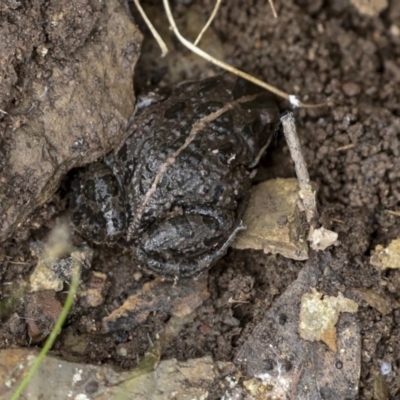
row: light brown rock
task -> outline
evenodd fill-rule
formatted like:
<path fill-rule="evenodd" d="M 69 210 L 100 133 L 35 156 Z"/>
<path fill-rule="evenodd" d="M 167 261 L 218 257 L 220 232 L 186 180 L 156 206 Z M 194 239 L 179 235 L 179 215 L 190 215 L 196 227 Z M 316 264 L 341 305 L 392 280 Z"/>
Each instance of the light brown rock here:
<path fill-rule="evenodd" d="M 281 254 L 286 257 L 297 260 L 304 260 L 308 258 L 308 248 L 306 240 L 308 232 L 306 231 L 307 227 L 303 220 L 302 215 L 297 205 L 299 198 L 298 193 L 299 189 L 297 179 L 291 178 L 289 179 L 280 179 L 270 180 L 253 187 L 250 201 L 243 218 L 244 225 L 246 226 L 246 230 L 239 232 L 235 241 L 232 247 L 239 249 L 253 248 L 254 249 L 262 249 L 266 253 Z"/>

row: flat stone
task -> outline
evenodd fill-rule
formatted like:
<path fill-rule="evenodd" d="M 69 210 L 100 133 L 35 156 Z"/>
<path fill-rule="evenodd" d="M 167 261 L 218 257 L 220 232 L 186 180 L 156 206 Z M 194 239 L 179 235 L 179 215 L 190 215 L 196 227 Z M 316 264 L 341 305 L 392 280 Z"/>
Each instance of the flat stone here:
<path fill-rule="evenodd" d="M 345 95 L 349 97 L 353 97 L 358 95 L 361 91 L 361 86 L 356 83 L 352 82 L 347 82 L 342 85 L 342 89 Z"/>
<path fill-rule="evenodd" d="M 298 193 L 299 189 L 297 179 L 293 178 L 287 179 L 276 179 L 263 182 L 253 187 L 250 201 L 243 218 L 243 222 L 247 229 L 243 231 L 239 232 L 232 246 L 237 249 L 260 249 L 267 253 L 280 254 L 288 258 L 296 260 L 303 260 L 308 259 L 308 247 L 306 239 L 308 233 L 306 224 L 303 215 L 298 207 L 299 197 Z"/>

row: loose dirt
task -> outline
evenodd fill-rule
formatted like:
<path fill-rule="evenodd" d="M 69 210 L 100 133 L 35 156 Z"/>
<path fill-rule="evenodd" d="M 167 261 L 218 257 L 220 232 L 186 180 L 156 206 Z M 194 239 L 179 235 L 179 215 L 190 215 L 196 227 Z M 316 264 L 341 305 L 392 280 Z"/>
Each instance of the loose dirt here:
<path fill-rule="evenodd" d="M 339 291 L 359 303 L 358 320 L 362 337 L 362 359 L 359 399 L 373 399 L 374 370 L 379 370 L 383 361 L 391 364 L 392 372 L 384 377 L 392 398 L 397 398 L 400 385 L 400 275 L 399 271 L 379 271 L 368 262 L 375 247 L 379 243 L 385 247 L 400 234 L 400 217 L 387 212 L 400 210 L 400 3 L 395 0 L 378 16 L 364 16 L 348 1 L 282 0 L 276 3 L 279 19 L 274 19 L 266 0 L 233 0 L 223 3 L 210 33 L 219 42 L 208 45 L 228 62 L 310 103 L 328 102 L 329 106 L 318 110 L 295 110 L 298 131 L 311 178 L 318 184 L 320 212 L 326 227 L 339 233 L 340 246 L 325 251 L 319 260 L 327 277 L 317 290 L 336 296 Z M 257 251 L 232 250 L 208 274 L 209 299 L 199 308 L 193 321 L 187 325 L 166 352 L 164 358 L 176 357 L 181 360 L 210 355 L 216 360 L 231 361 L 265 312 L 296 277 L 304 264 Z M 72 311 L 56 345 L 55 352 L 66 357 L 90 363 L 107 363 L 127 369 L 134 367 L 169 318 L 168 312 L 151 313 L 145 323 L 130 331 L 123 330 L 107 335 L 94 334 L 101 319 L 115 309 L 150 277 L 139 269 L 129 254 L 119 249 L 96 247 L 92 269 L 106 274 L 111 283 L 106 289 L 104 305 L 92 308 L 78 302 Z M 29 249 L 30 242 L 44 239 L 66 207 L 66 182 L 63 187 L 0 247 L 0 295 L 10 296 L 15 283 L 25 280 L 35 263 Z M 214 68 L 204 69 L 204 63 L 189 55 L 187 63 L 159 59 L 151 38 L 147 37 L 142 49 L 143 54 L 135 73 L 136 88 L 141 91 L 145 86 L 164 85 L 183 79 L 204 77 L 218 71 Z M 258 179 L 295 176 L 290 156 L 282 138 L 278 135 L 273 147 L 262 161 Z M 22 299 L 15 307 L 11 317 L 0 326 L 0 348 L 30 345 L 24 318 L 26 305 Z M 173 11 L 184 31 L 186 15 L 200 15 L 205 21 L 213 8 L 213 1 L 178 1 Z M 385 316 L 357 297 L 353 288 L 369 288 L 392 303 L 392 311 Z M 68 58 L 79 44 L 72 37 L 61 50 L 60 56 Z M 172 59 L 188 53 L 172 38 Z M 29 59 L 18 72 L 19 82 L 29 69 Z M 91 19 L 85 14 L 81 28 L 90 30 Z M 139 25 L 146 36 L 147 30 L 140 21 Z M 74 29 L 66 24 L 65 34 Z M 89 272 L 85 272 L 82 280 L 89 279 Z M 149 11 L 156 6 L 147 3 Z"/>

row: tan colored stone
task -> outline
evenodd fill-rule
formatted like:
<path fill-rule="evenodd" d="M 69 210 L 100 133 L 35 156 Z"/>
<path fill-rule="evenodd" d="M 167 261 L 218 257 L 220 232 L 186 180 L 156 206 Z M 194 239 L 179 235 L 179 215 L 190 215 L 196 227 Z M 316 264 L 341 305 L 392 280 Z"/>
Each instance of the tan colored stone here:
<path fill-rule="evenodd" d="M 370 263 L 376 267 L 380 269 L 384 270 L 388 268 L 395 269 L 400 269 L 400 237 L 391 242 L 387 248 L 385 248 L 381 245 L 377 245 L 375 249 L 375 254 L 372 255 L 370 259 Z"/>
<path fill-rule="evenodd" d="M 281 254 L 286 257 L 297 260 L 304 260 L 308 258 L 308 248 L 306 240 L 307 234 L 307 224 L 305 224 L 300 211 L 297 205 L 299 198 L 298 193 L 299 189 L 297 181 L 294 177 L 289 179 L 276 179 L 263 182 L 253 188 L 251 198 L 243 219 L 246 230 L 239 232 L 235 241 L 232 247 L 239 249 L 245 249 L 249 248 L 258 249 L 262 249 L 266 253 Z"/>
<path fill-rule="evenodd" d="M 357 9 L 361 14 L 364 14 L 374 16 L 379 15 L 383 10 L 387 8 L 388 4 L 388 0 L 351 0 L 351 2 Z"/>

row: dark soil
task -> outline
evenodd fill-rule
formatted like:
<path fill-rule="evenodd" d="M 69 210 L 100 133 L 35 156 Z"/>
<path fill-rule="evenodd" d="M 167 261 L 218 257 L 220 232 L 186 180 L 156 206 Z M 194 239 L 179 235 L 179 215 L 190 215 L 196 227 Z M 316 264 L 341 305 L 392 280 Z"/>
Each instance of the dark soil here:
<path fill-rule="evenodd" d="M 400 3 L 396 0 L 378 17 L 363 16 L 347 1 L 282 0 L 276 3 L 279 19 L 273 19 L 267 0 L 223 2 L 213 28 L 222 45 L 226 61 L 310 103 L 329 102 L 330 106 L 316 110 L 295 110 L 298 131 L 311 177 L 319 186 L 320 211 L 326 227 L 339 233 L 340 246 L 326 251 L 324 273 L 333 280 L 331 285 L 322 282 L 320 289 L 335 294 L 339 291 L 356 300 L 351 288 L 369 288 L 391 300 L 394 311 L 385 316 L 361 301 L 358 315 L 362 338 L 362 357 L 360 399 L 373 399 L 373 370 L 379 370 L 382 361 L 392 363 L 392 372 L 384 378 L 394 399 L 400 384 L 400 295 L 400 271 L 380 272 L 368 262 L 376 244 L 388 245 L 391 240 L 400 237 L 400 217 L 387 212 L 400 210 Z M 218 360 L 231 361 L 250 332 L 262 318 L 265 311 L 296 277 L 303 264 L 257 251 L 232 251 L 208 273 L 210 297 L 198 310 L 196 317 L 167 350 L 164 357 L 183 359 L 209 355 Z M 67 326 L 56 346 L 58 353 L 86 362 L 109 363 L 124 368 L 133 368 L 170 316 L 164 312 L 151 314 L 145 323 L 133 331 L 95 336 L 93 332 L 101 318 L 116 308 L 149 277 L 139 269 L 129 254 L 118 249 L 96 247 L 92 269 L 106 273 L 112 283 L 107 291 L 105 304 L 91 310 L 78 302 L 70 315 Z M 65 193 L 61 190 L 0 248 L 0 294 L 9 295 L 15 283 L 25 280 L 36 260 L 30 255 L 29 245 L 32 241 L 44 238 L 66 206 Z M 24 305 L 22 301 L 15 309 L 11 318 L 0 327 L 0 348 L 29 345 L 24 316 Z M 274 147 L 263 161 L 262 177 L 295 177 L 291 159 L 282 138 L 278 137 Z M 135 78 L 142 86 L 169 83 L 167 64 L 157 58 L 158 50 L 152 58 L 146 52 L 138 66 Z M 206 18 L 213 6 L 213 1 L 180 1 L 174 11 L 182 24 L 188 8 Z M 76 344 L 80 335 L 90 335 L 89 344 L 84 350 L 71 346 L 71 339 Z M 195 69 L 181 78 L 197 78 L 205 74 L 202 68 Z M 66 43 L 66 58 L 72 43 Z M 152 45 L 144 43 L 143 53 Z M 188 53 L 178 45 L 183 54 Z"/>

